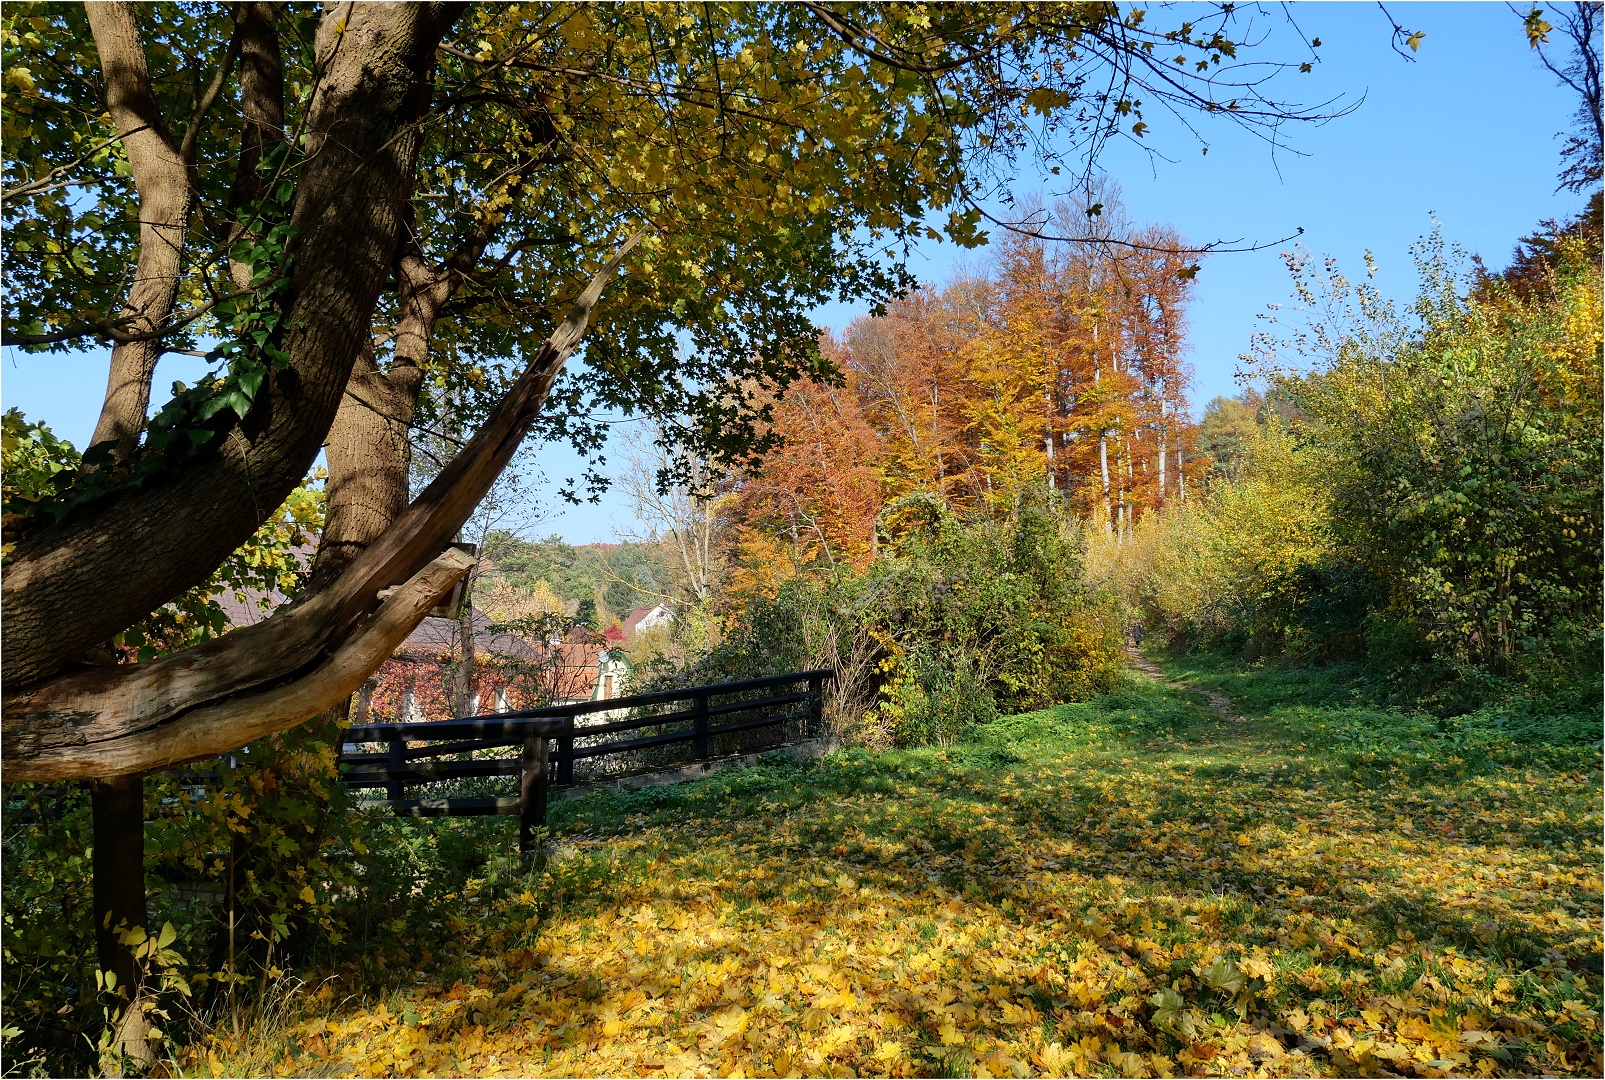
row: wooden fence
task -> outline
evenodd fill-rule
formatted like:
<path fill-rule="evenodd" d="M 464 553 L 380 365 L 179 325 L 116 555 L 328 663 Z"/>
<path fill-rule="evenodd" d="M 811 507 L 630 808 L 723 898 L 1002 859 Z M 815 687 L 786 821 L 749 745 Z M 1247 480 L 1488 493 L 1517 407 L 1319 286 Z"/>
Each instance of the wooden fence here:
<path fill-rule="evenodd" d="M 339 763 L 344 783 L 351 789 L 384 788 L 386 798 L 369 803 L 411 816 L 519 814 L 521 850 L 529 851 L 535 830 L 545 825 L 548 789 L 576 783 L 576 764 L 615 755 L 661 755 L 663 762 L 703 760 L 742 749 L 740 735 L 793 724 L 797 738 L 822 735 L 822 686 L 835 672 L 823 669 L 750 680 L 479 716 L 428 722 L 367 724 L 346 729 Z M 407 787 L 443 781 L 518 775 L 520 793 L 515 797 L 407 797 Z M 487 757 L 486 750 L 520 747 L 518 757 Z M 361 751 L 361 744 L 382 744 L 384 751 Z M 667 752 L 689 743 L 689 755 Z M 609 713 L 594 723 L 583 719 Z"/>

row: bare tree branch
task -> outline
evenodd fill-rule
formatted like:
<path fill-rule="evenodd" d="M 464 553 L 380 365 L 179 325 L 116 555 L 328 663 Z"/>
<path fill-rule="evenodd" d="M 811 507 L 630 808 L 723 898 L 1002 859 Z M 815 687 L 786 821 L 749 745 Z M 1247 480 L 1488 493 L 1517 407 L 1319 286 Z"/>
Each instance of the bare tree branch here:
<path fill-rule="evenodd" d="M 450 547 L 403 584 L 390 590 L 371 618 L 323 659 L 317 660 L 312 636 L 289 624 L 289 612 L 219 638 L 206 656 L 189 656 L 187 668 L 177 673 L 179 681 L 201 682 L 252 651 L 292 648 L 292 660 L 313 665 L 306 673 L 252 692 L 224 696 L 160 723 L 148 724 L 149 718 L 129 709 L 118 722 L 62 724 L 50 712 L 34 712 L 27 723 L 6 723 L 7 754 L 0 762 L 0 774 L 7 781 L 136 775 L 225 753 L 257 738 L 299 723 L 353 694 L 471 568 L 474 559 Z M 79 675 L 79 683 L 90 683 L 103 673 L 127 669 L 115 667 Z M 57 692 L 89 688 L 58 684 L 48 687 Z M 299 650 L 284 639 L 294 636 L 302 638 Z M 189 687 L 168 686 L 168 695 Z"/>
<path fill-rule="evenodd" d="M 83 154 L 69 162 L 54 168 L 41 177 L 23 182 L 0 193 L 0 203 L 31 194 L 41 193 L 59 186 L 70 186 L 74 181 L 57 182 L 86 161 L 92 158 L 102 150 L 128 137 L 147 130 L 147 125 L 140 125 L 132 130 L 114 135 L 96 144 Z"/>

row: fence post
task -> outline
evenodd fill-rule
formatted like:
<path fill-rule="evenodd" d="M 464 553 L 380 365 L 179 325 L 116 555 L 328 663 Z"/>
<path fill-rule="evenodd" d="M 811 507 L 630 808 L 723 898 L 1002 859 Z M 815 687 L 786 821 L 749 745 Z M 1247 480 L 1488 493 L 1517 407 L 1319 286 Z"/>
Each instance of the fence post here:
<path fill-rule="evenodd" d="M 521 766 L 520 801 L 520 825 L 519 848 L 521 854 L 532 851 L 535 830 L 546 825 L 547 797 L 548 740 L 542 736 L 529 736 L 524 741 Z"/>
<path fill-rule="evenodd" d="M 404 798 L 404 785 L 400 777 L 401 772 L 406 768 L 405 741 L 398 735 L 393 735 L 388 741 L 388 752 L 386 786 L 387 800 L 400 800 Z"/>
<path fill-rule="evenodd" d="M 823 675 L 816 673 L 810 675 L 808 681 L 809 692 L 808 713 L 808 719 L 809 729 L 805 736 L 810 738 L 817 737 L 823 732 Z"/>
<path fill-rule="evenodd" d="M 709 694 L 706 689 L 701 689 L 695 694 L 694 739 L 694 758 L 704 759 L 710 756 L 709 728 Z"/>
<path fill-rule="evenodd" d="M 558 784 L 571 785 L 574 781 L 574 733 L 575 717 L 571 714 L 565 717 L 563 731 L 558 744 Z"/>

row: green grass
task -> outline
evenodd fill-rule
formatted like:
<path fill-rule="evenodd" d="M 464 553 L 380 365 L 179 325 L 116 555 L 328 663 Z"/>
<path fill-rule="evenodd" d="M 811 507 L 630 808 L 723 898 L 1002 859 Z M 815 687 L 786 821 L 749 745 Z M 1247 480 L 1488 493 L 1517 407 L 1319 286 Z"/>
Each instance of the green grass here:
<path fill-rule="evenodd" d="M 1565 715 L 1500 724 L 1484 713 L 1449 721 L 1376 705 L 1352 669 L 1253 669 L 1197 658 L 1159 659 L 1171 679 L 1230 695 L 1242 719 L 1223 720 L 1197 691 L 1139 679 L 1101 700 L 999 719 L 951 749 L 839 753 L 811 765 L 768 764 L 691 784 L 589 796 L 551 808 L 556 853 L 538 879 L 522 882 L 488 873 L 409 908 L 368 950 L 370 991 L 339 1007 L 308 1000 L 308 1020 L 243 1045 L 214 1040 L 205 1069 L 478 1073 L 494 1067 L 534 1074 L 677 1072 L 1093 1075 L 1257 1072 L 1277 1075 L 1598 1073 L 1600 1044 L 1601 780 L 1598 735 Z M 486 839 L 497 822 L 431 824 Z"/>

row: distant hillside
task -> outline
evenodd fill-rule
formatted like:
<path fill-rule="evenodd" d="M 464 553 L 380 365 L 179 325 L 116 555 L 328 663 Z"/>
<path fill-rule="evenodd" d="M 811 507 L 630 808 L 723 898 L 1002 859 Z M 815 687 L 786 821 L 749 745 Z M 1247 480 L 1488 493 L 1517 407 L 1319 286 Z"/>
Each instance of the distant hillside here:
<path fill-rule="evenodd" d="M 635 606 L 659 602 L 672 592 L 673 582 L 670 566 L 660 545 L 631 542 L 572 545 L 555 535 L 534 543 L 503 532 L 493 532 L 486 538 L 484 556 L 491 565 L 481 580 L 486 588 L 500 582 L 526 592 L 545 592 L 541 585 L 566 601 L 596 604 L 599 627 L 620 620 Z"/>

